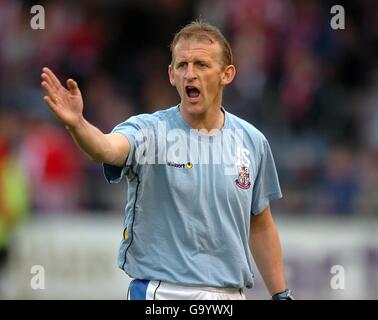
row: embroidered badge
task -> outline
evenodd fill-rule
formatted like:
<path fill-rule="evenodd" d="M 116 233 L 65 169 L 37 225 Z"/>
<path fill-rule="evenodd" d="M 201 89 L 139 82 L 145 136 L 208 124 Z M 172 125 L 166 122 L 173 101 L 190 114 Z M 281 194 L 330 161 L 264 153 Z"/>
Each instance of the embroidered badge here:
<path fill-rule="evenodd" d="M 251 185 L 248 168 L 245 166 L 239 166 L 238 169 L 238 179 L 235 180 L 236 185 L 240 188 L 243 189 L 249 189 L 249 188 Z"/>

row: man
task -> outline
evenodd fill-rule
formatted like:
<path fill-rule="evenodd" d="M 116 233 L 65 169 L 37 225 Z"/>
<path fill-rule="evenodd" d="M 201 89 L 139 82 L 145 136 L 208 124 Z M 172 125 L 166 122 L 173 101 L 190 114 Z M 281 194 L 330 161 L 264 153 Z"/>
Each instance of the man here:
<path fill-rule="evenodd" d="M 282 197 L 272 155 L 267 140 L 256 128 L 228 112 L 221 106 L 223 88 L 232 82 L 236 72 L 229 44 L 217 28 L 205 23 L 196 21 L 188 25 L 176 34 L 171 45 L 172 61 L 168 68 L 170 84 L 176 87 L 181 99 L 179 105 L 151 114 L 144 114 L 133 117 L 115 127 L 111 133 L 105 134 L 84 119 L 82 97 L 76 82 L 70 78 L 67 82 L 68 91 L 63 87 L 50 69 L 44 67 L 42 75 L 42 86 L 46 93 L 45 101 L 57 117 L 66 127 L 80 148 L 93 160 L 104 164 L 105 175 L 109 182 L 119 182 L 124 175 L 128 179 L 128 198 L 123 236 L 118 260 L 119 266 L 133 279 L 129 288 L 128 299 L 246 299 L 243 289 L 252 287 L 251 251 L 266 285 L 273 299 L 290 299 L 290 293 L 286 286 L 279 237 L 271 215 L 269 204 L 271 200 Z M 212 151 L 219 147 L 219 141 L 223 141 L 222 156 L 230 152 L 234 154 L 234 162 L 219 161 L 219 153 L 203 157 L 208 146 Z"/>

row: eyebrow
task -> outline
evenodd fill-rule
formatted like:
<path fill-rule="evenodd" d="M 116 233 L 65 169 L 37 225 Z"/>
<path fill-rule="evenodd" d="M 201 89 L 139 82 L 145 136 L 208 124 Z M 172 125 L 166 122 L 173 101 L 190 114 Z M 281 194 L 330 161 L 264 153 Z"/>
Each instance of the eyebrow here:
<path fill-rule="evenodd" d="M 197 63 L 202 63 L 209 64 L 212 62 L 208 59 L 203 58 L 200 58 L 196 59 L 192 62 L 196 64 Z M 175 64 L 175 65 L 179 65 L 181 64 L 189 62 L 186 60 L 188 59 L 180 59 L 182 60 L 176 59 Z"/>

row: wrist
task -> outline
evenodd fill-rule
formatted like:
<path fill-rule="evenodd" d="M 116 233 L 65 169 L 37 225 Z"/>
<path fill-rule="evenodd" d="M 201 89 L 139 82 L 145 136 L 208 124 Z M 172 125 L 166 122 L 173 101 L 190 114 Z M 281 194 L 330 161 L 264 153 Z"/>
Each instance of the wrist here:
<path fill-rule="evenodd" d="M 284 291 L 276 293 L 273 296 L 272 294 L 271 300 L 294 300 L 294 298 L 291 291 L 292 290 L 286 289 Z"/>
<path fill-rule="evenodd" d="M 79 131 L 85 124 L 85 120 L 83 116 L 82 116 L 73 124 L 66 124 L 65 127 L 68 131 L 73 133 Z"/>

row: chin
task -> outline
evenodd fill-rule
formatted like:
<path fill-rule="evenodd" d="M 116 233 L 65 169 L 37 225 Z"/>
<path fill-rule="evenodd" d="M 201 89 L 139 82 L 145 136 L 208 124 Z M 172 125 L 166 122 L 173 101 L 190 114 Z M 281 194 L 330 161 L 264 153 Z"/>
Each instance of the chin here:
<path fill-rule="evenodd" d="M 185 110 L 188 113 L 192 115 L 200 115 L 206 112 L 205 108 L 202 104 L 198 103 L 191 103 L 185 102 L 187 103 L 183 103 L 182 106 Z"/>

